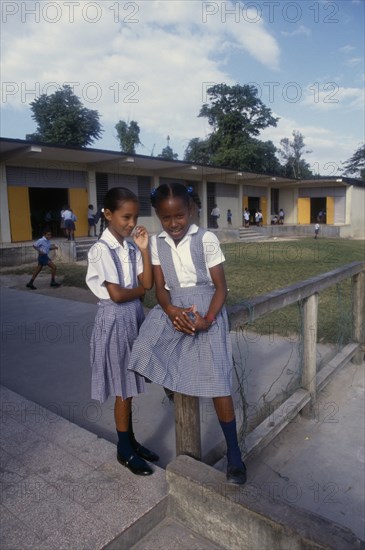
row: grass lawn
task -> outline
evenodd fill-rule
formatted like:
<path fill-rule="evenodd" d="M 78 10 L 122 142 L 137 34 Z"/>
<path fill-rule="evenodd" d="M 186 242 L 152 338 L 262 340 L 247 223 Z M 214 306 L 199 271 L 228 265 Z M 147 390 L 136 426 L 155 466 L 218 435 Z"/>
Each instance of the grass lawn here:
<path fill-rule="evenodd" d="M 226 257 L 225 268 L 227 283 L 230 290 L 227 301 L 228 305 L 307 279 L 315 275 L 333 270 L 338 267 L 352 262 L 365 260 L 365 241 L 356 241 L 339 239 L 335 240 L 321 238 L 316 241 L 312 238 L 293 241 L 246 243 L 239 242 L 223 244 L 222 248 Z M 347 280 L 321 293 L 319 301 L 319 324 L 318 337 L 320 341 L 338 342 L 347 342 L 351 334 L 351 281 Z M 298 332 L 300 328 L 300 312 L 298 306 L 294 305 L 258 320 L 252 328 L 262 333 L 274 332 L 285 335 Z M 63 277 L 63 285 L 86 288 L 85 280 L 86 266 L 75 264 L 64 264 L 58 263 L 58 274 Z M 151 308 L 156 303 L 153 290 L 146 294 L 144 305 Z M 14 273 L 31 273 L 32 268 L 14 268 Z"/>
<path fill-rule="evenodd" d="M 316 240 L 312 238 L 294 241 L 258 243 L 232 243 L 223 245 L 226 261 L 225 269 L 229 292 L 227 304 L 233 304 L 245 299 L 272 291 L 329 271 L 351 262 L 365 260 L 365 241 L 360 241 L 320 239 Z M 351 338 L 352 320 L 351 312 L 352 286 L 349 279 L 320 293 L 318 317 L 318 341 L 346 342 Z M 298 305 L 293 305 L 257 320 L 252 328 L 263 334 L 274 333 L 285 335 L 300 332 L 301 314 Z"/>

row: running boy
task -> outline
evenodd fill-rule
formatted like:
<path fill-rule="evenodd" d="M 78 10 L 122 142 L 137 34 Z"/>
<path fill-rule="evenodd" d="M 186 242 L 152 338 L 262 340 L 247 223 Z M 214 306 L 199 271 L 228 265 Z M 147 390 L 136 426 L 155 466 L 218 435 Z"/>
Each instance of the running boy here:
<path fill-rule="evenodd" d="M 38 264 L 33 273 L 32 277 L 25 287 L 35 290 L 34 281 L 45 265 L 51 269 L 51 280 L 50 287 L 58 287 L 61 285 L 55 281 L 56 270 L 56 266 L 50 259 L 48 255 L 51 250 L 55 250 L 59 248 L 55 244 L 51 244 L 50 241 L 52 234 L 50 230 L 46 228 L 43 235 L 33 246 L 38 253 Z"/>

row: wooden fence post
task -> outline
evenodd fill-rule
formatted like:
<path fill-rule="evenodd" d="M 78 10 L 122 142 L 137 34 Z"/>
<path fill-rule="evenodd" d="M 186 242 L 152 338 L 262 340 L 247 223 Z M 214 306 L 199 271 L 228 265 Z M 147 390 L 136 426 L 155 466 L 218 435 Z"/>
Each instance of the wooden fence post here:
<path fill-rule="evenodd" d="M 178 393 L 174 393 L 175 415 L 176 447 L 176 455 L 186 454 L 200 460 L 201 458 L 201 445 L 200 420 L 199 397 L 188 396 Z"/>
<path fill-rule="evenodd" d="M 364 358 L 365 333 L 364 324 L 365 296 L 365 272 L 363 271 L 352 277 L 353 285 L 353 340 L 361 345 L 362 349 L 359 350 L 351 361 L 356 364 L 361 364 Z"/>
<path fill-rule="evenodd" d="M 303 360 L 302 383 L 302 387 L 310 392 L 311 400 L 302 410 L 302 415 L 308 417 L 312 416 L 314 403 L 316 399 L 316 354 L 317 332 L 318 295 L 316 292 L 314 294 L 303 300 Z"/>

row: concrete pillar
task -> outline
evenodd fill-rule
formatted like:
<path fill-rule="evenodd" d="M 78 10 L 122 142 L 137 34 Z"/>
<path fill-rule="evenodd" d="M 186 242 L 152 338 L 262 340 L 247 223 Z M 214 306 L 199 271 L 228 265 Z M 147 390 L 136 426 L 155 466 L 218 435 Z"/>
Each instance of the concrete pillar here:
<path fill-rule="evenodd" d="M 201 226 L 206 228 L 208 226 L 207 205 L 207 180 L 203 177 L 202 184 L 202 190 L 200 198 L 202 204 L 202 208 L 201 212 L 200 221 Z"/>
<path fill-rule="evenodd" d="M 6 169 L 5 163 L 0 166 L 0 242 L 6 243 L 10 243 L 11 241 L 10 221 L 9 216 L 9 209 L 7 188 Z"/>
<path fill-rule="evenodd" d="M 303 415 L 308 417 L 312 415 L 313 407 L 316 397 L 316 354 L 317 332 L 318 295 L 317 292 L 304 300 L 303 311 L 303 360 L 302 383 L 302 387 L 310 392 L 311 400 L 309 404 L 303 408 L 302 413 Z"/>
<path fill-rule="evenodd" d="M 353 340 L 360 343 L 362 348 L 353 358 L 352 362 L 356 364 L 362 364 L 364 357 L 365 335 L 364 319 L 365 317 L 365 272 L 363 271 L 352 278 L 353 284 Z"/>

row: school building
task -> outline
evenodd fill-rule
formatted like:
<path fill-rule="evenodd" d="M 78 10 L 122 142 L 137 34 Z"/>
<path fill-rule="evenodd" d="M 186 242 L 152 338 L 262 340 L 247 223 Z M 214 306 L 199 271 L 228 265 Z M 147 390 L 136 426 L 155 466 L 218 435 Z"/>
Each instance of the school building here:
<path fill-rule="evenodd" d="M 62 236 L 59 226 L 61 209 L 68 204 L 77 217 L 75 238 L 88 235 L 87 205 L 93 203 L 95 210 L 101 208 L 106 191 L 113 186 L 122 186 L 132 189 L 138 196 L 141 204 L 139 223 L 145 225 L 150 232 L 157 232 L 160 226 L 149 200 L 151 189 L 165 182 L 179 181 L 194 187 L 201 199 L 200 225 L 207 227 L 213 225 L 210 213 L 215 203 L 220 209 L 219 230 L 228 229 L 226 213 L 229 208 L 233 212 L 232 228 L 242 227 L 242 210 L 248 208 L 252 217 L 257 209 L 262 209 L 264 230 L 272 235 L 284 232 L 294 234 L 313 233 L 312 224 L 316 221 L 319 212 L 323 212 L 327 233 L 331 236 L 355 238 L 364 238 L 365 182 L 353 178 L 339 177 L 325 177 L 308 180 L 298 180 L 200 165 L 178 160 L 174 161 L 142 155 L 132 155 L 121 152 L 88 148 L 78 148 L 36 143 L 18 139 L 0 138 L 0 244 L 31 241 L 39 237 L 45 225 L 50 225 L 55 237 Z M 282 208 L 285 212 L 285 226 L 271 226 L 271 218 Z"/>

